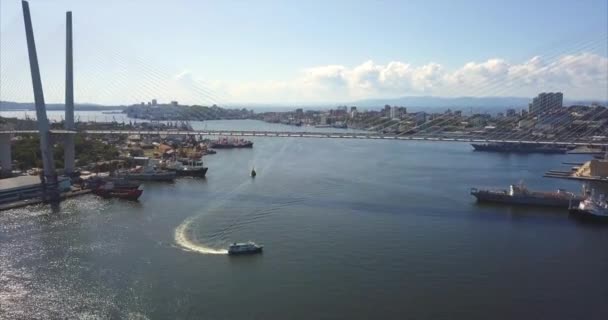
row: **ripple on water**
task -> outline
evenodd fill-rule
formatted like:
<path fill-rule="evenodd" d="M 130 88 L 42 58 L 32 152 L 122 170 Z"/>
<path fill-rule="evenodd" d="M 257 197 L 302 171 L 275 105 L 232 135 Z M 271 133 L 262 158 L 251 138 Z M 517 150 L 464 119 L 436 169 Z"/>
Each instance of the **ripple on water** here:
<path fill-rule="evenodd" d="M 106 213 L 108 202 L 92 197 L 85 196 L 78 198 L 70 199 L 61 203 L 61 211 L 55 212 L 47 205 L 39 205 L 0 212 L 0 302 L 0 319 L 31 319 L 68 318 L 95 319 L 111 317 L 137 319 L 146 319 L 146 315 L 138 312 L 132 308 L 122 306 L 121 300 L 116 300 L 116 292 L 102 281 L 92 281 L 86 276 L 92 271 L 90 265 L 82 261 L 81 257 L 90 256 L 92 252 L 107 252 L 115 250 L 120 239 L 111 242 L 111 237 L 90 237 L 88 242 L 78 243 L 73 236 L 66 236 L 74 228 L 81 230 L 88 222 L 96 220 L 98 215 Z"/>

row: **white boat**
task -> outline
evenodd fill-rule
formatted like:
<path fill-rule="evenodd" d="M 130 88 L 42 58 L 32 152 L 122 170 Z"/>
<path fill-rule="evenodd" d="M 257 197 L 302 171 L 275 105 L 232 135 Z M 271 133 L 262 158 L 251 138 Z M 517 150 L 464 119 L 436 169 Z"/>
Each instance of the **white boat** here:
<path fill-rule="evenodd" d="M 165 166 L 167 170 L 175 172 L 179 176 L 187 176 L 204 177 L 208 169 L 208 168 L 203 165 L 202 159 L 197 161 L 189 160 L 185 163 L 182 161 L 167 161 Z"/>
<path fill-rule="evenodd" d="M 571 215 L 580 219 L 585 220 L 604 223 L 608 223 L 608 203 L 604 195 L 601 195 L 596 198 L 593 194 L 584 200 L 580 202 L 577 207 L 574 205 L 570 207 L 569 211 Z"/>
<path fill-rule="evenodd" d="M 229 246 L 228 250 L 228 254 L 233 255 L 244 254 L 248 254 L 261 253 L 263 249 L 263 245 L 257 245 L 256 243 L 249 241 L 250 242 L 242 243 L 234 243 Z"/>

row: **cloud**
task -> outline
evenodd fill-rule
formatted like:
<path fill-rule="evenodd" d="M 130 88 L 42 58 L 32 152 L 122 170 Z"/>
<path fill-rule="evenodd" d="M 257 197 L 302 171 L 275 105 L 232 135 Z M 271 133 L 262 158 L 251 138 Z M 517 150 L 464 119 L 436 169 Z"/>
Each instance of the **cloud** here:
<path fill-rule="evenodd" d="M 412 95 L 459 96 L 532 96 L 542 91 L 563 91 L 567 98 L 589 98 L 608 99 L 608 57 L 590 53 L 581 53 L 572 55 L 564 55 L 551 59 L 535 56 L 520 63 L 512 63 L 504 59 L 494 58 L 479 62 L 469 62 L 458 68 L 450 70 L 435 62 L 417 66 L 401 61 L 392 61 L 385 64 L 379 64 L 369 60 L 355 66 L 333 65 L 317 66 L 301 70 L 299 75 L 290 80 L 241 83 L 225 83 L 220 86 L 234 101 L 294 103 L 313 102 L 346 102 L 358 99 Z M 177 78 L 187 78 L 192 76 L 186 73 Z"/>

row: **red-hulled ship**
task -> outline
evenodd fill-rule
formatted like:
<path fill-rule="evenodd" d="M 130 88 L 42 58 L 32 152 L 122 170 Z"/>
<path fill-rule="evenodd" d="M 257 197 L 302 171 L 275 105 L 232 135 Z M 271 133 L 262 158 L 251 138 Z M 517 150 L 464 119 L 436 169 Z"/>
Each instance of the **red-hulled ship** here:
<path fill-rule="evenodd" d="M 143 188 L 140 184 L 136 187 L 132 186 L 118 186 L 111 182 L 107 182 L 106 184 L 98 187 L 92 190 L 94 194 L 104 198 L 117 198 L 126 200 L 137 201 L 143 192 Z"/>

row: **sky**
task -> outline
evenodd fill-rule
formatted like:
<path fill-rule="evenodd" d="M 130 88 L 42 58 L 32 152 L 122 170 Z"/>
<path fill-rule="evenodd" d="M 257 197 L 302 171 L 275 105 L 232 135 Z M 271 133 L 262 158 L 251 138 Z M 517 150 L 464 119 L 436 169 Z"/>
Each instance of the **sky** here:
<path fill-rule="evenodd" d="M 444 1 L 426 0 L 390 1 L 211 1 L 31 0 L 30 5 L 46 101 L 61 104 L 64 99 L 65 55 L 65 11 L 73 11 L 74 38 L 75 101 L 81 103 L 130 104 L 155 98 L 162 102 L 176 100 L 184 104 L 245 104 L 250 103 L 288 105 L 324 103 L 347 103 L 363 99 L 393 98 L 404 96 L 533 96 L 542 91 L 563 91 L 566 99 L 589 99 L 608 100 L 608 0 L 544 0 L 528 1 L 480 0 Z M 20 0 L 0 0 L 0 100 L 33 102 Z"/>

